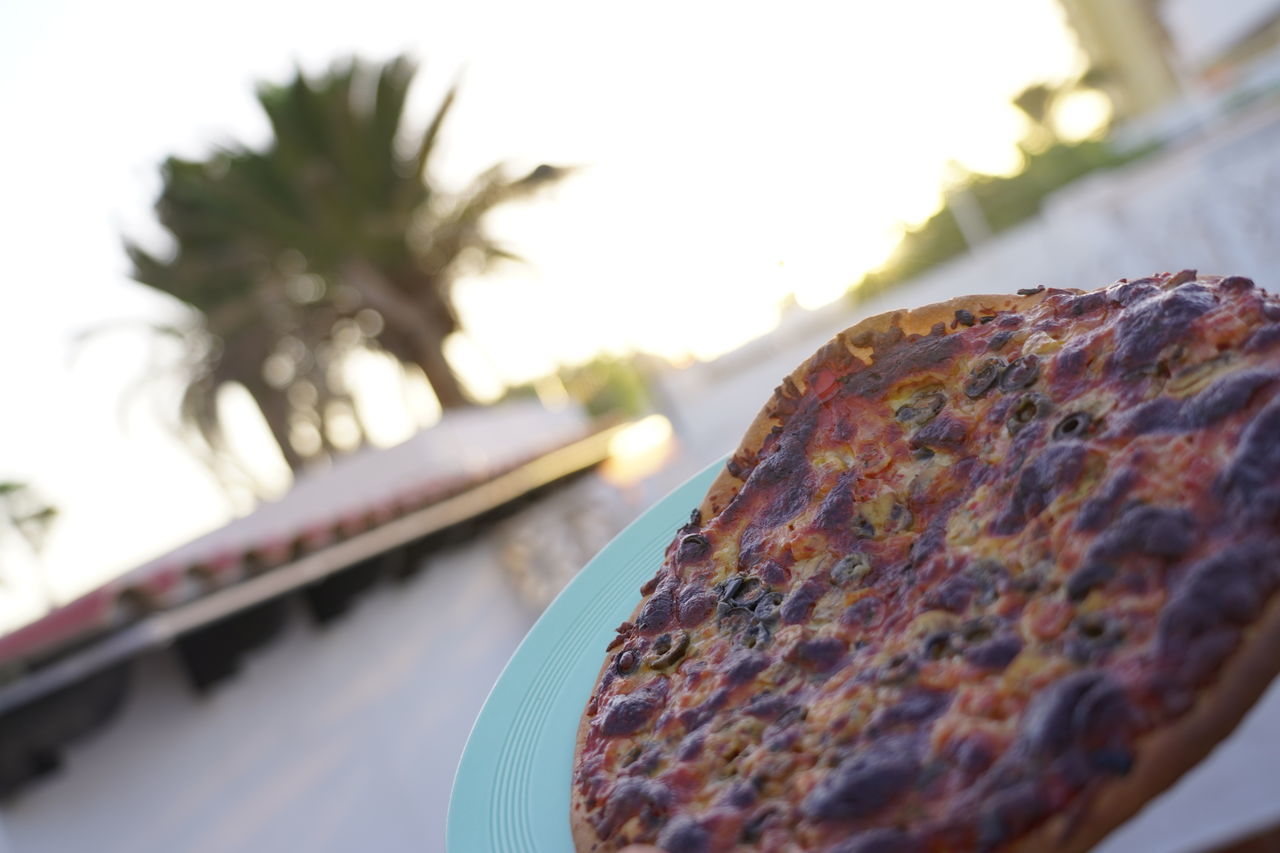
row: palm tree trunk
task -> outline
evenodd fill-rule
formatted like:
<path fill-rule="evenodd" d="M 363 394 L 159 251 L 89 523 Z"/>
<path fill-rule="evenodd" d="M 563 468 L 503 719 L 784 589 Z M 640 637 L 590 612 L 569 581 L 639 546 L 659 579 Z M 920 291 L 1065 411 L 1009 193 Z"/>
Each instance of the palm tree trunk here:
<path fill-rule="evenodd" d="M 413 342 L 413 359 L 424 372 L 442 408 L 447 410 L 473 405 L 474 401 L 470 398 L 444 354 L 444 343 L 448 332 L 439 326 L 435 319 L 402 293 L 374 266 L 363 260 L 353 260 L 344 265 L 345 279 L 360 292 L 370 306 L 382 314 L 385 322 L 395 326 Z"/>
<path fill-rule="evenodd" d="M 419 342 L 419 354 L 416 361 L 425 374 L 442 409 L 447 410 L 461 408 L 473 405 L 473 401 L 462 386 L 444 354 L 444 337 L 432 335 Z"/>

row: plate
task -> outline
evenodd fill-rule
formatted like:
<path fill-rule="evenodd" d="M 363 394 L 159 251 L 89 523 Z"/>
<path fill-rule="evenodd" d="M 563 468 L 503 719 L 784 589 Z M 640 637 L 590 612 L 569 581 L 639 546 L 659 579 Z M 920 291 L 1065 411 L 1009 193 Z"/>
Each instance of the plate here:
<path fill-rule="evenodd" d="M 562 853 L 573 848 L 569 818 L 572 763 L 578 723 L 603 660 L 604 651 L 618 624 L 627 619 L 640 599 L 639 587 L 656 572 L 668 543 L 701 500 L 724 464 L 722 459 L 684 483 L 634 521 L 581 570 L 539 618 L 512 657 L 490 693 L 468 739 L 454 781 L 447 822 L 446 845 L 450 853 Z"/>

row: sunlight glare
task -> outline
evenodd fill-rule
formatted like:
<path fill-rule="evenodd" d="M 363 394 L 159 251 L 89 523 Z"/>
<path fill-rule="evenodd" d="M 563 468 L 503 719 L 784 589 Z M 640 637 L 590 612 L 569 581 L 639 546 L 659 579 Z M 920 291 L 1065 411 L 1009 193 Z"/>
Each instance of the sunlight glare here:
<path fill-rule="evenodd" d="M 420 428 L 410 408 L 405 405 L 404 376 L 399 366 L 389 355 L 356 350 L 346 358 L 345 377 L 371 444 L 381 447 L 393 446 L 406 440 Z"/>
<path fill-rule="evenodd" d="M 600 471 L 607 481 L 620 486 L 631 484 L 657 471 L 669 456 L 673 449 L 674 430 L 670 422 L 664 415 L 652 414 L 625 427 L 611 437 L 608 444 L 609 458 Z"/>
<path fill-rule="evenodd" d="M 486 344 L 479 343 L 474 336 L 464 333 L 454 333 L 445 342 L 445 355 L 449 362 L 464 379 L 465 384 L 475 400 L 481 403 L 491 403 L 500 398 L 506 389 L 494 359 L 486 350 Z"/>
<path fill-rule="evenodd" d="M 218 394 L 217 405 L 225 414 L 225 422 L 228 426 L 225 437 L 231 453 L 236 458 L 244 460 L 246 469 L 253 472 L 254 478 L 272 495 L 284 494 L 293 479 L 278 447 L 272 439 L 268 426 L 257 404 L 247 390 L 239 384 L 224 385 Z"/>
<path fill-rule="evenodd" d="M 1068 93 L 1058 104 L 1055 110 L 1053 120 L 1055 129 L 1064 140 L 1071 142 L 1078 142 L 1094 136 L 1107 127 L 1112 117 L 1113 109 L 1110 99 L 1100 91 L 1088 89 Z"/>

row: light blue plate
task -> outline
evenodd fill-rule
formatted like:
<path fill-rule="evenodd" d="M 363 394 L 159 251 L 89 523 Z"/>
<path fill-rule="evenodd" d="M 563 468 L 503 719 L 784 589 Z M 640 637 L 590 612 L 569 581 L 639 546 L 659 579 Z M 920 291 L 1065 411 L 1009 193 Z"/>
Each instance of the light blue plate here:
<path fill-rule="evenodd" d="M 569 820 L 571 772 L 578 723 L 616 626 L 628 618 L 640 599 L 639 587 L 656 572 L 668 543 L 701 500 L 722 466 L 723 460 L 702 471 L 644 513 L 589 562 L 550 605 L 524 639 L 493 688 L 473 728 L 455 776 L 448 817 L 447 850 L 451 853 L 564 853 L 573 849 Z"/>

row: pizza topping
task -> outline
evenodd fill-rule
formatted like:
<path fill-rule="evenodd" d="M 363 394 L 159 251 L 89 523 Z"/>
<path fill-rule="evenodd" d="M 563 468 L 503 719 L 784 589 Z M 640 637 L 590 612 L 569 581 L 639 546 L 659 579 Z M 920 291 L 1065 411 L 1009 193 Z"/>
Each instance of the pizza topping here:
<path fill-rule="evenodd" d="M 1024 714 L 1019 740 L 1034 756 L 1053 757 L 1061 754 L 1096 725 L 1095 714 L 1091 710 L 1097 703 L 1088 697 L 1096 691 L 1105 698 L 1118 689 L 1105 674 L 1097 671 L 1085 670 L 1066 676 L 1048 687 L 1034 698 Z"/>
<path fill-rule="evenodd" d="M 1008 666 L 1023 650 L 1023 640 L 1015 634 L 1005 634 L 973 646 L 965 652 L 965 660 L 976 667 L 989 670 L 1001 670 Z"/>
<path fill-rule="evenodd" d="M 1265 407 L 1245 429 L 1240 437 L 1235 454 L 1221 477 L 1224 492 L 1237 500 L 1247 504 L 1262 496 L 1268 485 L 1280 478 L 1280 400 L 1274 400 Z"/>
<path fill-rule="evenodd" d="M 685 655 L 689 647 L 690 641 L 689 633 L 682 630 L 673 635 L 665 633 L 656 639 L 650 649 L 650 653 L 647 663 L 650 668 L 656 670 L 667 669 L 681 660 Z"/>
<path fill-rule="evenodd" d="M 750 649 L 768 643 L 772 635 L 768 625 L 761 622 L 751 610 L 744 608 L 729 608 L 718 615 L 716 623 L 724 637 L 732 637 L 736 643 Z"/>
<path fill-rule="evenodd" d="M 914 393 L 909 401 L 896 409 L 894 415 L 896 420 L 901 423 L 917 426 L 925 424 L 934 418 L 946 404 L 946 396 L 939 389 L 927 389 Z"/>
<path fill-rule="evenodd" d="M 655 633 L 665 628 L 671 620 L 673 613 L 673 598 L 670 588 L 664 589 L 660 588 L 647 601 L 636 620 L 636 628 L 645 633 Z"/>
<path fill-rule="evenodd" d="M 1186 509 L 1143 505 L 1134 505 L 1122 514 L 1114 523 L 1101 533 L 1089 551 L 1089 559 L 1112 559 L 1131 554 L 1142 554 L 1171 558 L 1181 557 L 1191 549 L 1195 541 L 1196 523 L 1194 518 Z"/>
<path fill-rule="evenodd" d="M 754 609 L 755 618 L 762 623 L 771 623 L 779 618 L 779 608 L 784 599 L 783 595 L 776 591 L 768 591 L 758 601 Z"/>
<path fill-rule="evenodd" d="M 983 359 L 973 368 L 965 382 L 963 388 L 964 393 L 971 399 L 981 398 L 999 379 L 1006 367 L 1004 360 L 994 356 Z"/>
<path fill-rule="evenodd" d="M 1024 833 L 1042 819 L 1050 811 L 1050 806 L 1042 792 L 1033 783 L 1026 782 L 1016 784 L 994 793 L 988 798 L 986 806 L 978 817 L 978 842 L 983 849 L 988 849 Z"/>
<path fill-rule="evenodd" d="M 1073 622 L 1074 634 L 1066 643 L 1064 648 L 1069 658 L 1080 664 L 1098 663 L 1125 638 L 1125 631 L 1120 621 L 1097 612 L 1083 614 Z"/>
<path fill-rule="evenodd" d="M 1280 585 L 1276 549 L 1249 542 L 1224 550 L 1195 564 L 1188 570 L 1184 583 L 1160 616 L 1158 645 L 1165 657 L 1175 661 L 1186 655 L 1197 639 L 1234 625 L 1246 624 L 1258 614 L 1262 604 Z"/>
<path fill-rule="evenodd" d="M 1184 397 L 1199 391 L 1211 380 L 1230 362 L 1230 357 L 1225 354 L 1210 359 L 1185 366 L 1174 372 L 1163 386 L 1164 393 L 1177 397 Z"/>
<path fill-rule="evenodd" d="M 1127 297 L 1128 305 L 1118 320 L 1115 334 L 1116 348 L 1110 362 L 1112 370 L 1125 374 L 1140 366 L 1154 363 L 1163 349 L 1187 336 L 1194 321 L 1214 307 L 1215 300 L 1207 290 L 1196 285 L 1184 285 L 1166 294 L 1153 286 Z M 1123 305 L 1126 301 L 1126 291 L 1116 293 Z"/>
<path fill-rule="evenodd" d="M 1009 576 L 1008 569 L 997 560 L 989 558 L 982 558 L 964 568 L 964 575 L 973 582 L 977 602 L 981 605 L 988 605 L 995 601 L 999 593 L 1000 588 L 1008 582 Z"/>
<path fill-rule="evenodd" d="M 667 692 L 665 681 L 659 681 L 632 693 L 614 696 L 605 707 L 600 717 L 599 730 L 605 735 L 610 737 L 633 734 L 645 726 L 654 715 L 662 703 Z"/>
<path fill-rule="evenodd" d="M 812 671 L 825 671 L 833 668 L 841 659 L 845 653 L 846 647 L 842 641 L 834 637 L 823 637 L 802 641 L 796 644 L 789 655 L 788 659 Z"/>
<path fill-rule="evenodd" d="M 715 593 L 698 583 L 690 583 L 681 590 L 677 606 L 679 624 L 685 628 L 693 628 L 707 619 L 716 608 L 718 599 Z"/>
<path fill-rule="evenodd" d="M 1078 602 L 1083 601 L 1090 592 L 1111 580 L 1116 574 L 1116 567 L 1110 563 L 1094 562 L 1087 563 L 1074 571 L 1068 578 L 1065 585 L 1067 596 L 1073 601 Z"/>
<path fill-rule="evenodd" d="M 1063 347 L 1054 358 L 1051 379 L 1056 393 L 1062 393 L 1070 388 L 1070 383 L 1080 380 L 1088 366 L 1092 363 L 1093 357 L 1088 346 L 1083 343 L 1077 343 Z"/>
<path fill-rule="evenodd" d="M 816 578 L 811 578 L 798 586 L 781 604 L 779 614 L 783 623 L 788 624 L 797 624 L 807 619 L 812 611 L 815 604 L 825 591 L 823 582 Z"/>
<path fill-rule="evenodd" d="M 1137 472 L 1130 467 L 1119 472 L 1104 483 L 1089 500 L 1082 504 L 1076 518 L 1075 529 L 1083 531 L 1095 531 L 1101 528 L 1108 520 L 1114 516 L 1120 505 L 1138 481 Z"/>
<path fill-rule="evenodd" d="M 1265 370 L 1247 370 L 1234 373 L 1220 379 L 1188 401 L 1179 424 L 1181 428 L 1191 430 L 1205 429 L 1245 408 L 1258 390 L 1274 382 L 1277 378 L 1275 373 Z"/>
<path fill-rule="evenodd" d="M 640 655 L 633 649 L 627 649 L 619 653 L 615 658 L 615 671 L 621 675 L 625 675 L 635 671 L 640 661 Z"/>
<path fill-rule="evenodd" d="M 848 759 L 826 774 L 802 803 L 802 810 L 808 817 L 820 820 L 850 820 L 869 816 L 881 810 L 895 799 L 911 789 L 920 768 L 916 744 L 903 738 L 886 738 Z"/>
<path fill-rule="evenodd" d="M 918 688 L 904 691 L 904 697 L 895 704 L 885 708 L 875 714 L 866 732 L 872 737 L 879 737 L 888 730 L 896 726 L 920 724 L 933 720 L 942 715 L 952 703 L 953 697 L 951 693 L 946 691 Z"/>
<path fill-rule="evenodd" d="M 1031 386 L 1038 380 L 1040 374 L 1041 360 L 1037 355 L 1026 355 L 1017 358 L 1010 362 L 1000 375 L 999 384 L 1002 391 L 1009 392 L 1016 391 Z"/>
<path fill-rule="evenodd" d="M 987 352 L 997 352 L 1003 349 L 1006 344 L 1013 338 L 1015 332 L 1008 330 L 1003 330 L 993 334 L 988 343 L 987 348 Z"/>
<path fill-rule="evenodd" d="M 1032 421 L 1047 415 L 1053 410 L 1053 403 L 1047 396 L 1037 393 L 1030 393 L 1022 396 L 1013 408 L 1006 423 L 1009 434 L 1014 437 L 1025 426 Z"/>
<path fill-rule="evenodd" d="M 596 829 L 603 835 L 611 835 L 633 818 L 641 817 L 644 822 L 652 825 L 658 823 L 671 802 L 671 791 L 659 782 L 635 777 L 627 777 L 618 782 L 611 791 Z"/>
<path fill-rule="evenodd" d="M 858 600 L 847 608 L 839 619 L 842 625 L 866 628 L 873 628 L 878 626 L 884 618 L 885 609 L 881 600 L 875 596 L 867 596 Z"/>
<path fill-rule="evenodd" d="M 700 728 L 712 719 L 718 711 L 725 707 L 729 699 L 730 693 L 729 689 L 720 689 L 713 693 L 707 700 L 696 706 L 683 711 L 679 716 L 679 721 L 686 731 L 692 732 Z"/>
<path fill-rule="evenodd" d="M 668 822 L 659 836 L 658 841 L 662 848 L 670 853 L 702 853 L 707 850 L 710 836 L 708 831 L 687 815 L 679 815 Z"/>
<path fill-rule="evenodd" d="M 926 337 L 918 337 L 903 344 L 902 337 L 890 344 L 876 343 L 876 357 L 870 369 L 854 372 L 847 379 L 845 385 L 847 391 L 857 395 L 870 397 L 880 394 L 894 386 L 904 378 L 942 364 L 955 356 L 960 347 L 960 337 L 956 335 L 941 335 Z"/>
<path fill-rule="evenodd" d="M 968 433 L 968 427 L 961 420 L 943 415 L 938 417 L 917 431 L 910 442 L 913 447 L 926 446 L 939 449 L 950 450 L 958 449 L 963 445 Z"/>
<path fill-rule="evenodd" d="M 1029 602 L 1023 612 L 1022 621 L 1028 633 L 1041 640 L 1052 640 L 1061 634 L 1070 623 L 1075 611 L 1067 602 L 1048 598 L 1037 598 Z"/>
<path fill-rule="evenodd" d="M 1194 395 L 1181 400 L 1163 396 L 1135 408 L 1124 421 L 1122 432 L 1129 435 L 1139 435 L 1155 432 L 1183 432 L 1203 430 L 1235 414 L 1248 406 L 1258 391 L 1275 382 L 1278 376 L 1272 371 L 1258 370 L 1245 370 L 1223 376 Z M 1200 378 L 1205 382 L 1213 376 L 1211 372 Z"/>
<path fill-rule="evenodd" d="M 757 577 L 734 575 L 717 585 L 720 595 L 720 603 L 717 610 L 722 615 L 735 608 L 749 610 L 755 608 L 768 590 Z"/>
<path fill-rule="evenodd" d="M 1083 474 L 1086 451 L 1079 443 L 1072 442 L 1052 445 L 1036 457 L 1022 469 L 1005 512 L 995 520 L 992 531 L 999 535 L 1008 535 L 1016 532 L 1028 521 L 1041 513 L 1054 498 L 1072 488 Z"/>
<path fill-rule="evenodd" d="M 761 652 L 747 649 L 740 649 L 734 651 L 724 663 L 723 668 L 726 683 L 733 685 L 742 684 L 748 682 L 769 665 L 769 658 Z"/>
<path fill-rule="evenodd" d="M 681 539 L 678 553 L 681 561 L 694 561 L 706 556 L 710 549 L 709 543 L 706 537 L 699 533 L 690 533 Z"/>
<path fill-rule="evenodd" d="M 931 589 L 923 599 L 924 606 L 957 614 L 966 612 L 977 591 L 977 585 L 973 579 L 964 574 L 960 574 L 945 579 Z"/>
<path fill-rule="evenodd" d="M 1161 286 L 1167 290 L 1194 281 L 1197 277 L 1197 271 L 1193 269 L 1183 269 L 1164 280 Z M 1222 283 L 1224 286 L 1226 282 L 1225 278 Z M 1248 279 L 1243 280 L 1248 282 Z"/>
<path fill-rule="evenodd" d="M 948 629 L 932 633 L 925 638 L 923 649 L 923 655 L 927 658 L 937 660 L 954 651 L 952 644 L 953 634 Z"/>
<path fill-rule="evenodd" d="M 1052 436 L 1053 440 L 1077 440 L 1086 437 L 1093 428 L 1094 420 L 1090 413 L 1081 411 L 1068 414 L 1056 424 Z"/>
<path fill-rule="evenodd" d="M 883 685 L 899 685 L 914 679 L 919 669 L 918 662 L 908 653 L 903 652 L 891 656 L 876 672 L 878 682 Z"/>
<path fill-rule="evenodd" d="M 1254 331 L 1244 343 L 1242 348 L 1245 353 L 1256 353 L 1270 349 L 1280 342 L 1280 323 L 1273 322 Z"/>
<path fill-rule="evenodd" d="M 853 586 L 858 584 L 870 574 L 872 567 L 869 559 L 863 552 L 854 552 L 839 559 L 830 570 L 830 576 L 831 582 L 839 586 Z"/>
<path fill-rule="evenodd" d="M 1122 280 L 1110 289 L 1109 295 L 1113 303 L 1127 308 L 1139 301 L 1159 293 L 1160 289 L 1152 279 L 1146 278 L 1130 281 Z"/>
<path fill-rule="evenodd" d="M 832 849 L 832 853 L 921 853 L 924 848 L 909 835 L 900 829 L 884 827 L 865 831 L 851 837 Z"/>

